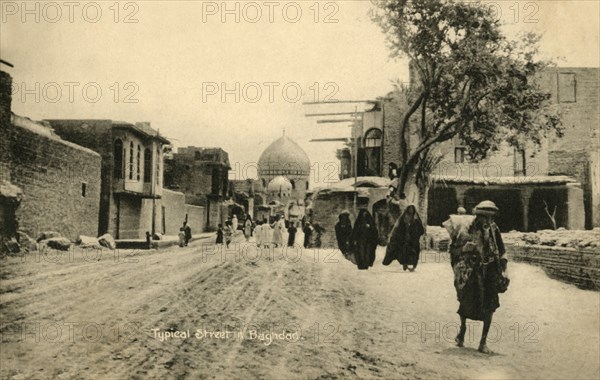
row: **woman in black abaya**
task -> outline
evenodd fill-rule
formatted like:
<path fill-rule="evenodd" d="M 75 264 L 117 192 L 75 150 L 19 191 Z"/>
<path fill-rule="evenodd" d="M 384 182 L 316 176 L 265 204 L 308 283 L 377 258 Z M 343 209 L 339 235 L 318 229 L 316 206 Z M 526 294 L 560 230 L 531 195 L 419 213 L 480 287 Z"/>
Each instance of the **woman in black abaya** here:
<path fill-rule="evenodd" d="M 382 264 L 388 266 L 394 260 L 398 260 L 405 271 L 411 266 L 410 271 L 414 271 L 418 263 L 420 252 L 420 237 L 426 232 L 414 205 L 408 205 L 393 227 L 387 248 L 385 257 Z"/>
<path fill-rule="evenodd" d="M 347 256 L 350 251 L 350 246 L 352 231 L 352 224 L 350 218 L 350 213 L 347 211 L 343 211 L 338 217 L 339 221 L 335 226 L 335 230 L 338 247 L 344 256 Z"/>
<path fill-rule="evenodd" d="M 375 260 L 375 253 L 378 243 L 378 231 L 374 219 L 367 209 L 361 209 L 354 224 L 351 237 L 351 243 L 352 249 L 355 254 L 358 269 L 365 270 L 372 266 Z"/>

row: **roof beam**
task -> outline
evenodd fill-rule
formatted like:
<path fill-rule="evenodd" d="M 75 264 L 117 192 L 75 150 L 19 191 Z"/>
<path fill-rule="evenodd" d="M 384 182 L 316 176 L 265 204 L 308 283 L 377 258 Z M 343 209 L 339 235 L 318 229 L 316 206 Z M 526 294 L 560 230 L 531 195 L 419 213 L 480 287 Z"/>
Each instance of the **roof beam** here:
<path fill-rule="evenodd" d="M 311 102 L 304 102 L 301 104 L 306 105 L 329 104 L 339 104 L 348 103 L 346 104 L 355 103 L 362 103 L 375 104 L 379 102 L 375 100 L 348 100 L 344 101 L 334 100 L 336 101 L 331 101 Z"/>
<path fill-rule="evenodd" d="M 335 113 L 317 113 L 305 114 L 305 117 L 309 117 L 328 116 L 333 116 L 352 115 L 356 115 L 360 116 L 364 113 L 362 112 L 339 112 Z"/>
<path fill-rule="evenodd" d="M 336 123 L 342 123 L 353 122 L 356 120 L 354 119 L 332 119 L 328 120 L 317 120 L 317 124 Z"/>
<path fill-rule="evenodd" d="M 319 139 L 312 139 L 308 142 L 348 142 L 349 138 L 321 138 Z"/>

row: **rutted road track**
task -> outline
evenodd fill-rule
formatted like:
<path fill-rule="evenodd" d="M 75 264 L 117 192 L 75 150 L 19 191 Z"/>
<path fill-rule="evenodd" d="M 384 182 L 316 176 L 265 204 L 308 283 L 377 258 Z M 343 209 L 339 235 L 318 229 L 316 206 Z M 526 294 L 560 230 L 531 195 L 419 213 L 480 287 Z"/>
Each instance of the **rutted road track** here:
<path fill-rule="evenodd" d="M 174 247 L 163 251 L 122 252 L 118 262 L 106 252 L 97 260 L 84 260 L 80 253 L 51 262 L 33 257 L 2 259 L 0 306 L 2 343 L 0 356 L 1 378 L 219 378 L 315 379 L 364 378 L 599 378 L 599 298 L 596 292 L 583 291 L 549 279 L 538 269 L 522 264 L 511 264 L 511 290 L 500 298 L 502 306 L 495 315 L 495 340 L 488 345 L 499 354 L 488 356 L 476 352 L 480 324 L 463 350 L 451 344 L 457 322 L 455 297 L 449 265 L 427 256 L 415 273 L 402 272 L 398 266 L 382 267 L 378 261 L 370 271 L 358 271 L 335 251 L 262 251 L 260 258 L 255 251 L 224 255 L 197 242 L 186 248 Z M 233 333 L 225 339 L 193 337 L 196 330 L 243 332 L 244 339 Z M 191 338 L 160 341 L 153 331 L 191 331 Z M 261 340 L 250 335 L 254 330 L 259 333 L 297 333 L 292 340 Z"/>

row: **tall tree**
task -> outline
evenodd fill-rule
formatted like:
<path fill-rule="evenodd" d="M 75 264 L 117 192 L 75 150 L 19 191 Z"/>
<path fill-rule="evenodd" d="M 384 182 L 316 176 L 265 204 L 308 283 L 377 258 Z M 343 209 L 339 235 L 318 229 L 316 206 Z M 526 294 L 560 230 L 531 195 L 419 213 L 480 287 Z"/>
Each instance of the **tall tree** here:
<path fill-rule="evenodd" d="M 438 159 L 433 154 L 436 145 L 457 137 L 464 142 L 472 160 L 481 160 L 491 152 L 498 150 L 503 141 L 522 147 L 527 140 L 539 146 L 550 131 L 562 136 L 562 127 L 558 110 L 550 104 L 550 94 L 542 91 L 535 82 L 536 75 L 551 63 L 537 59 L 539 36 L 532 33 L 523 34 L 516 40 L 509 40 L 503 33 L 499 22 L 490 8 L 478 3 L 457 2 L 452 0 L 373 0 L 372 19 L 380 25 L 388 40 L 392 57 L 409 59 L 412 75 L 407 107 L 400 125 L 400 154 L 402 167 L 399 174 L 399 192 L 403 192 L 410 177 L 415 176 L 421 199 L 427 196 L 429 174 Z M 418 141 L 408 144 L 409 128 L 417 129 Z"/>

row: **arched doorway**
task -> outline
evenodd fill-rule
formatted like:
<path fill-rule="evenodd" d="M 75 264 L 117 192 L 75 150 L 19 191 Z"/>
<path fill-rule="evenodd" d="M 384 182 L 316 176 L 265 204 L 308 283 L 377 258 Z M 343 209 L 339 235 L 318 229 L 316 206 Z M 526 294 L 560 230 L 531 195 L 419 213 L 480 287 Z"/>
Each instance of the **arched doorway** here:
<path fill-rule="evenodd" d="M 366 175 L 382 176 L 381 165 L 382 130 L 376 128 L 372 128 L 365 133 L 364 142 L 364 171 Z"/>

